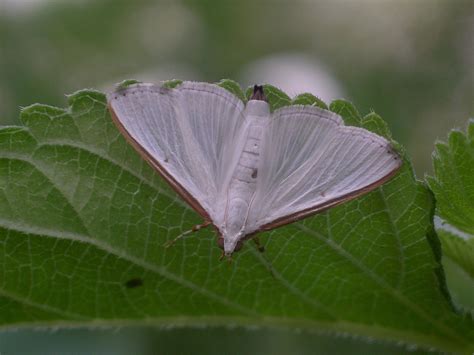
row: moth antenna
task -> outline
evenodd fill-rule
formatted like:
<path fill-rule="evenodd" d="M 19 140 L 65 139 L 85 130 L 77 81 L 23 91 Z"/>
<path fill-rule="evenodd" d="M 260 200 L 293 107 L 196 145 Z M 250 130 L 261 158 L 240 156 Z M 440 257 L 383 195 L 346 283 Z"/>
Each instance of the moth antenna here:
<path fill-rule="evenodd" d="M 221 261 L 225 258 L 227 258 L 227 261 L 229 266 L 232 265 L 233 260 L 232 258 L 232 254 L 226 255 L 224 250 L 222 250 L 222 252 L 219 258 L 219 261 Z"/>
<path fill-rule="evenodd" d="M 173 239 L 166 242 L 164 245 L 165 248 L 169 248 L 171 246 L 178 240 L 190 234 L 198 231 L 211 225 L 211 222 L 209 221 L 205 221 L 204 223 L 193 226 L 191 229 L 184 232 L 179 235 Z"/>

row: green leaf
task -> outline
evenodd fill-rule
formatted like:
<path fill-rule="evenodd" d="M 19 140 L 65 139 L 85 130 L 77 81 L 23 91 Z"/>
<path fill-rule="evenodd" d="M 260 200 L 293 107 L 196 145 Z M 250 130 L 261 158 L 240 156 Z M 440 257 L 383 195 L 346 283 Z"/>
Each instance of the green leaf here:
<path fill-rule="evenodd" d="M 471 135 L 467 136 L 460 131 L 454 130 L 449 135 L 448 143 L 440 142 L 436 144 L 436 148 L 433 158 L 434 170 L 435 176 L 428 179 L 431 188 L 435 194 L 437 201 L 437 214 L 443 219 L 459 229 L 474 236 L 474 137 Z M 474 120 L 470 120 L 468 129 L 470 131 L 474 130 Z"/>
<path fill-rule="evenodd" d="M 437 229 L 437 232 L 441 239 L 444 253 L 459 264 L 470 276 L 474 281 L 474 238 L 470 235 L 462 232 L 443 222 L 441 222 Z"/>
<path fill-rule="evenodd" d="M 387 124 L 380 116 L 373 112 L 367 115 L 362 119 L 361 124 L 362 127 L 371 131 L 390 140 L 391 139 L 391 135 Z"/>
<path fill-rule="evenodd" d="M 461 267 L 459 263 L 454 261 L 445 254 L 443 258 L 443 265 L 446 275 L 447 286 L 454 302 L 459 311 L 465 313 L 467 317 L 474 317 L 474 298 L 471 296 L 474 295 L 474 284 L 472 281 L 472 276 L 467 273 L 465 269 Z M 439 234 L 443 240 L 444 239 L 442 230 Z"/>
<path fill-rule="evenodd" d="M 415 180 L 407 158 L 399 174 L 388 183 L 364 197 L 331 209 L 324 213 L 260 235 L 266 250 L 263 255 L 249 242 L 230 264 L 219 261 L 220 253 L 213 230 L 202 230 L 166 249 L 162 244 L 202 221 L 139 156 L 125 141 L 113 124 L 102 92 L 84 90 L 69 96 L 69 107 L 65 110 L 43 105 L 34 105 L 24 109 L 21 116 L 25 127 L 6 127 L 0 130 L 0 287 L 0 323 L 4 327 L 48 325 L 53 326 L 151 324 L 171 326 L 214 325 L 239 325 L 302 328 L 310 330 L 388 340 L 447 351 L 473 352 L 474 336 L 472 322 L 456 314 L 447 295 L 440 265 L 432 223 L 433 199 L 426 187 Z"/>
<path fill-rule="evenodd" d="M 247 100 L 239 84 L 236 82 L 230 79 L 223 79 L 217 83 L 217 85 L 227 90 L 236 96 L 245 103 Z"/>
<path fill-rule="evenodd" d="M 391 143 L 393 147 L 400 155 L 405 156 L 405 149 L 397 142 L 392 139 L 390 131 L 387 124 L 378 114 L 371 112 L 362 118 L 360 114 L 353 104 L 343 99 L 339 99 L 332 102 L 329 109 L 338 114 L 343 118 L 345 124 L 351 126 L 356 126 L 364 128 L 388 139 Z"/>
<path fill-rule="evenodd" d="M 360 126 L 362 120 L 361 116 L 353 104 L 349 102 L 344 100 L 339 99 L 332 102 L 329 107 L 329 110 L 334 112 L 338 114 L 343 118 L 346 125 L 353 126 Z"/>
<path fill-rule="evenodd" d="M 441 218 L 437 226 L 437 230 L 441 238 L 444 253 L 461 267 L 474 279 L 474 119 L 468 122 L 467 134 L 457 130 L 451 132 L 447 143 L 438 142 L 433 157 L 434 177 L 426 177 L 430 187 L 434 193 L 437 202 L 436 213 Z"/>
<path fill-rule="evenodd" d="M 183 83 L 183 80 L 177 79 L 171 79 L 173 80 L 168 80 L 164 82 L 163 82 L 162 86 L 169 89 L 175 88 Z"/>
<path fill-rule="evenodd" d="M 132 85 L 140 83 L 140 81 L 133 79 L 127 79 L 125 80 L 124 80 L 118 84 L 117 85 L 116 90 L 119 90 L 124 89 Z"/>
<path fill-rule="evenodd" d="M 327 106 L 322 100 L 315 96 L 309 93 L 304 93 L 299 95 L 298 95 L 293 99 L 292 104 L 295 105 L 305 105 L 316 106 L 327 110 L 328 108 Z"/>

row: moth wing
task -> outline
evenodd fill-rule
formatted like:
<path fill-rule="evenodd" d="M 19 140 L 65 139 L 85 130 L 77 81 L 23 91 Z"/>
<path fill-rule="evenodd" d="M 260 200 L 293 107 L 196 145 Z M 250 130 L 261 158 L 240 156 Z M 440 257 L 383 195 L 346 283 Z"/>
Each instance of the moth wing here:
<path fill-rule="evenodd" d="M 237 146 L 244 122 L 243 114 L 244 106 L 243 102 L 226 90 L 215 85 L 206 83 L 186 82 L 173 89 L 151 84 L 135 84 L 108 95 L 109 107 L 114 121 L 126 138 L 135 148 L 172 186 L 193 208 L 205 218 L 214 220 L 222 192 L 229 178 L 228 173 L 237 162 L 233 147 Z"/>
<path fill-rule="evenodd" d="M 385 138 L 358 127 L 345 126 L 341 117 L 334 113 L 311 106 L 290 106 L 275 111 L 263 139 L 261 156 L 255 197 L 249 213 L 249 225 L 252 230 L 267 230 L 292 222 L 354 198 L 374 189 L 389 179 L 400 167 L 402 163 L 400 158 Z"/>

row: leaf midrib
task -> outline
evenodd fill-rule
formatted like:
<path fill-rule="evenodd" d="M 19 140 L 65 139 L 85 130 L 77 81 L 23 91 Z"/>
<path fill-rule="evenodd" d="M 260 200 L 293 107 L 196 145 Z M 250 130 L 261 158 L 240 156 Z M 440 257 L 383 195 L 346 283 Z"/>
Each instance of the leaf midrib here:
<path fill-rule="evenodd" d="M 397 245 L 399 253 L 400 273 L 397 284 L 397 290 L 401 286 L 404 280 L 406 271 L 404 251 L 403 250 L 399 230 L 396 226 L 396 222 L 394 220 L 391 212 L 388 206 L 387 201 L 383 187 L 382 187 L 377 190 L 381 196 L 384 205 L 384 209 L 390 222 L 390 226 L 396 238 Z M 413 200 L 407 205 L 412 205 Z M 400 215 L 403 216 L 403 214 Z"/>

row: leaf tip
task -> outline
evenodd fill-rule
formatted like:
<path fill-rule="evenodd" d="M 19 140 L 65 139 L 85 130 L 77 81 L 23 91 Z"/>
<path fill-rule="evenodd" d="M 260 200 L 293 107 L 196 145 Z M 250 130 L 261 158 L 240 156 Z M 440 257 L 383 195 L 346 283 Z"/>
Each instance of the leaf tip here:
<path fill-rule="evenodd" d="M 20 120 L 24 125 L 28 126 L 32 119 L 38 116 L 52 118 L 64 115 L 67 112 L 64 109 L 44 104 L 36 103 L 31 105 L 21 108 L 20 115 Z"/>
<path fill-rule="evenodd" d="M 104 93 L 94 89 L 82 89 L 66 96 L 68 100 L 68 104 L 73 108 L 79 104 L 85 101 L 93 101 L 101 104 L 106 106 L 106 96 Z"/>
<path fill-rule="evenodd" d="M 236 96 L 242 101 L 245 103 L 247 100 L 243 91 L 241 87 L 236 81 L 229 79 L 223 79 L 216 83 L 216 85 L 225 89 Z"/>
<path fill-rule="evenodd" d="M 183 80 L 177 79 L 172 79 L 170 80 L 169 80 L 162 82 L 162 87 L 165 88 L 169 89 L 173 89 L 182 84 L 183 82 Z"/>
<path fill-rule="evenodd" d="M 303 93 L 294 97 L 293 101 L 292 99 L 292 104 L 306 105 L 319 107 L 323 109 L 328 110 L 328 107 L 325 102 L 318 97 L 310 93 Z"/>
<path fill-rule="evenodd" d="M 329 110 L 338 114 L 342 117 L 346 125 L 355 126 L 361 126 L 361 115 L 352 103 L 346 100 L 342 99 L 337 99 L 332 101 L 329 106 Z"/>
<path fill-rule="evenodd" d="M 141 82 L 135 79 L 126 79 L 121 82 L 115 85 L 115 91 L 119 91 L 120 90 L 125 89 L 130 86 L 132 85 L 141 83 Z"/>
<path fill-rule="evenodd" d="M 371 112 L 364 117 L 361 121 L 362 127 L 371 131 L 390 140 L 391 138 L 391 134 L 386 121 L 382 119 L 380 115 L 371 110 Z"/>

